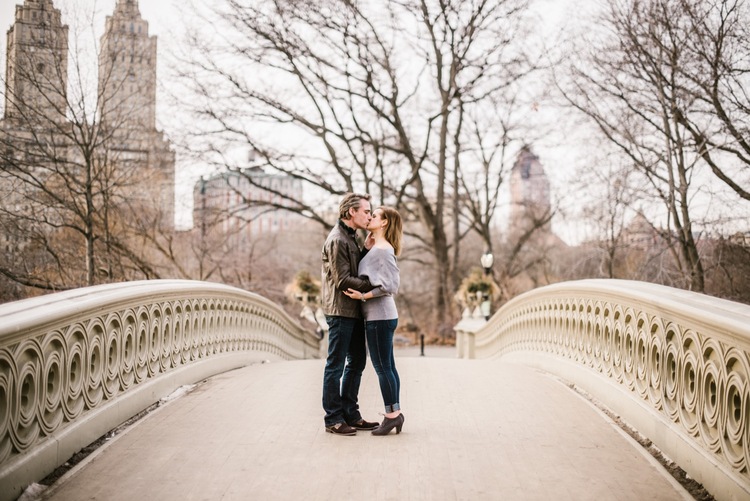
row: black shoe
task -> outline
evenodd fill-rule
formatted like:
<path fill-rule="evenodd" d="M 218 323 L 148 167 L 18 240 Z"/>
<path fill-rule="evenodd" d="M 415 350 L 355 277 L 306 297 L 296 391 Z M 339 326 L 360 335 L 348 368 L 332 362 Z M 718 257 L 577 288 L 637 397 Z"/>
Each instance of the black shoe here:
<path fill-rule="evenodd" d="M 391 430 L 395 428 L 398 435 L 400 433 L 404 422 L 404 414 L 400 414 L 394 418 L 384 417 L 383 423 L 372 431 L 372 434 L 381 436 L 389 434 Z"/>
<path fill-rule="evenodd" d="M 354 428 L 343 422 L 337 423 L 333 425 L 325 427 L 326 432 L 338 435 L 349 436 L 356 435 L 357 430 Z"/>
<path fill-rule="evenodd" d="M 380 423 L 374 422 L 369 422 L 361 418 L 357 422 L 352 422 L 346 423 L 350 426 L 358 430 L 372 430 L 378 427 Z"/>

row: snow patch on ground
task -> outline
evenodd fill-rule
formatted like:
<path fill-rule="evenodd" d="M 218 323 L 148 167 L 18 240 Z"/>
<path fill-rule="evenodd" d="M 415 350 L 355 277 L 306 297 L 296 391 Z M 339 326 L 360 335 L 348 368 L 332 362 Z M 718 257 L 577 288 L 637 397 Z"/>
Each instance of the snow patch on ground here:
<path fill-rule="evenodd" d="M 27 487 L 17 501 L 33 501 L 40 498 L 41 496 L 47 488 L 47 486 L 37 483 L 33 483 Z"/>
<path fill-rule="evenodd" d="M 159 403 L 164 404 L 170 402 L 187 394 L 195 388 L 198 384 L 194 384 L 190 385 L 184 385 L 178 388 L 173 392 L 167 396 L 160 399 Z"/>

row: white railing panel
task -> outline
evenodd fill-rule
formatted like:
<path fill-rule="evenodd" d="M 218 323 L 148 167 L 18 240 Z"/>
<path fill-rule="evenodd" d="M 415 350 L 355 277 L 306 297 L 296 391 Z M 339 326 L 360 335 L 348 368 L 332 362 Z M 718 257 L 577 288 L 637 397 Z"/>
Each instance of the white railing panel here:
<path fill-rule="evenodd" d="M 41 479 L 78 450 L 180 386 L 226 370 L 266 359 L 292 359 L 315 358 L 319 357 L 319 340 L 315 334 L 303 328 L 277 305 L 259 295 L 224 285 L 204 282 L 173 280 L 154 280 L 96 286 L 0 305 L 0 483 L 3 499 L 14 499 L 28 483 Z"/>
<path fill-rule="evenodd" d="M 533 290 L 507 303 L 486 324 L 458 330 L 459 356 L 474 354 L 479 358 L 500 357 L 533 365 L 575 383 L 601 401 L 651 440 L 669 457 L 700 482 L 718 499 L 750 499 L 750 306 L 677 289 L 639 282 L 616 280 L 585 280 L 557 284 Z"/>

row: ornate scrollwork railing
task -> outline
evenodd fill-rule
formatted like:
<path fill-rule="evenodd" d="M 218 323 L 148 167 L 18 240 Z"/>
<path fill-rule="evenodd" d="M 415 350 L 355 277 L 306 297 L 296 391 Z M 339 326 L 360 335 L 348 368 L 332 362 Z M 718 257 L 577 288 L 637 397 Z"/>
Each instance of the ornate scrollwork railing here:
<path fill-rule="evenodd" d="M 496 357 L 523 362 L 558 375 L 582 388 L 617 413 L 704 486 L 718 499 L 750 499 L 750 306 L 671 288 L 638 282 L 614 280 L 586 280 L 558 284 L 534 290 L 510 301 L 485 324 L 461 322 L 469 327 L 458 332 L 459 356 L 485 358 Z"/>
<path fill-rule="evenodd" d="M 96 286 L 0 305 L 0 484 L 17 492 L 29 482 L 41 478 L 82 447 L 183 384 L 196 381 L 213 374 L 267 358 L 294 359 L 319 357 L 319 340 L 314 334 L 305 330 L 278 306 L 259 295 L 219 284 L 173 280 L 157 280 Z M 77 424 L 85 421 L 82 431 Z"/>

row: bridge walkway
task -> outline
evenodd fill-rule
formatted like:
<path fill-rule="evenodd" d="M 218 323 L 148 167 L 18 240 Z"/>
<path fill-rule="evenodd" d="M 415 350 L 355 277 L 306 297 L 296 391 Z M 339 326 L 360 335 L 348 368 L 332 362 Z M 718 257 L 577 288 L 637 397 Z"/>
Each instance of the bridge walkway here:
<path fill-rule="evenodd" d="M 533 369 L 496 360 L 460 360 L 430 355 L 430 346 L 425 357 L 398 355 L 397 364 L 402 380 L 402 404 L 406 420 L 402 434 L 376 438 L 366 431 L 349 438 L 325 433 L 320 402 L 323 360 L 266 363 L 250 366 L 213 377 L 141 419 L 92 454 L 49 488 L 43 497 L 54 500 L 246 500 L 250 499 L 361 500 L 602 500 L 661 500 L 692 499 L 664 468 L 592 404 L 556 378 Z M 376 377 L 369 361 L 361 387 L 360 402 L 364 417 L 373 420 L 383 411 Z"/>

